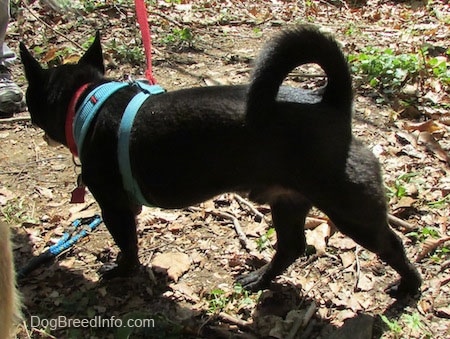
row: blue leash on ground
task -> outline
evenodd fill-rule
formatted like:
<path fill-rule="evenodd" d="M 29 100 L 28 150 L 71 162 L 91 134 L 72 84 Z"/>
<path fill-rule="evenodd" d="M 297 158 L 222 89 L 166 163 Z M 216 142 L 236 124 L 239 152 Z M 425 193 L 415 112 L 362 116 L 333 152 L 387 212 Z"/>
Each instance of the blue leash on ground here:
<path fill-rule="evenodd" d="M 18 271 L 17 278 L 21 279 L 40 266 L 58 255 L 86 236 L 92 231 L 96 229 L 102 222 L 100 215 L 95 215 L 87 218 L 80 218 L 73 221 L 71 225 L 73 229 L 73 232 L 66 232 L 57 243 L 53 245 L 43 253 L 34 258 Z"/>

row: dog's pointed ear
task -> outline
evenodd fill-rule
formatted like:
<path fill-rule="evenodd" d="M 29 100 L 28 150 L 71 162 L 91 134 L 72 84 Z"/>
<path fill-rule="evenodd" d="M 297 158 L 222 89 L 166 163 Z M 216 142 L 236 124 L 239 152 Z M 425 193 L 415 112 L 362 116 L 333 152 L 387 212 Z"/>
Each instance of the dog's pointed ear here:
<path fill-rule="evenodd" d="M 21 41 L 20 44 L 20 52 L 22 64 L 24 65 L 25 75 L 28 81 L 30 82 L 30 80 L 35 81 L 40 81 L 41 76 L 42 72 L 42 68 L 39 63 L 31 54 L 26 47 Z"/>
<path fill-rule="evenodd" d="M 100 32 L 98 31 L 97 30 L 94 41 L 87 51 L 86 52 L 80 59 L 77 64 L 85 64 L 90 65 L 94 67 L 100 71 L 102 75 L 103 74 L 105 73 L 105 69 L 103 61 L 102 49 L 100 39 Z"/>

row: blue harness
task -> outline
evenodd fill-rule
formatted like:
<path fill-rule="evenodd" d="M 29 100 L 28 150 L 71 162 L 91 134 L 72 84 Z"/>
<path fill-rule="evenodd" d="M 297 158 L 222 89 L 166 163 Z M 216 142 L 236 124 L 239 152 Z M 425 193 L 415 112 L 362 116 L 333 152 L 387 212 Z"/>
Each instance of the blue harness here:
<path fill-rule="evenodd" d="M 73 128 L 73 132 L 78 151 L 78 154 L 82 155 L 82 147 L 91 122 L 101 107 L 109 97 L 120 89 L 129 86 L 135 86 L 141 90 L 135 95 L 126 107 L 119 127 L 118 138 L 118 157 L 119 167 L 125 189 L 136 202 L 143 205 L 150 205 L 144 197 L 132 173 L 130 158 L 130 149 L 129 151 L 131 129 L 136 115 L 145 100 L 152 95 L 164 93 L 165 91 L 160 85 L 150 85 L 140 81 L 131 83 L 115 82 L 109 82 L 99 86 L 92 90 L 85 98 L 76 113 Z"/>

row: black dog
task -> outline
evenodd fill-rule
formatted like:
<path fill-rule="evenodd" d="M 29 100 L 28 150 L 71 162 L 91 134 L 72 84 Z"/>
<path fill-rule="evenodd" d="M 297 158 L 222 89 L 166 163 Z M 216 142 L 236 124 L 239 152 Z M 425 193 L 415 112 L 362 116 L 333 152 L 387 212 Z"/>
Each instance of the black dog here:
<path fill-rule="evenodd" d="M 384 190 L 378 162 L 371 152 L 352 136 L 351 128 L 352 108 L 351 80 L 346 61 L 336 42 L 308 25 L 284 32 L 267 44 L 258 60 L 249 86 L 223 86 L 185 89 L 152 96 L 142 103 L 125 140 L 125 157 L 129 157 L 132 187 L 127 186 L 119 159 L 120 146 L 118 134 L 127 105 L 137 93 L 146 93 L 139 85 L 125 85 L 103 103 L 87 129 L 80 154 L 83 180 L 99 203 L 105 224 L 121 250 L 117 268 L 107 273 L 107 277 L 129 274 L 139 265 L 135 218 L 143 198 L 149 204 L 166 208 L 178 208 L 196 204 L 226 191 L 247 191 L 253 201 L 270 204 L 278 241 L 276 254 L 271 262 L 256 272 L 244 276 L 239 280 L 247 289 L 256 290 L 267 287 L 272 280 L 305 251 L 304 220 L 313 204 L 324 211 L 341 230 L 361 245 L 377 254 L 401 275 L 399 292 L 413 294 L 417 292 L 421 283 L 420 275 L 406 257 L 401 241 L 388 225 Z M 93 44 L 77 64 L 43 69 L 21 43 L 20 50 L 29 85 L 26 96 L 32 121 L 56 141 L 68 145 L 72 130 L 65 127 L 69 106 L 80 107 L 90 91 L 112 80 L 105 79 L 101 47 L 98 35 Z M 321 98 L 307 91 L 281 86 L 284 79 L 292 69 L 306 63 L 318 63 L 326 73 L 328 82 Z M 81 93 L 79 101 L 72 99 L 77 91 Z"/>

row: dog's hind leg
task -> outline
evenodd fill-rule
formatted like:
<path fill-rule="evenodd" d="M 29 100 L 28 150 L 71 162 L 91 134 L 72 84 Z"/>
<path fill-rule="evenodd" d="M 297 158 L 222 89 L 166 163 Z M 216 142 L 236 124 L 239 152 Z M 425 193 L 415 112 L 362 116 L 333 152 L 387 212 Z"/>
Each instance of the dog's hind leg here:
<path fill-rule="evenodd" d="M 357 221 L 352 218 L 333 217 L 332 220 L 341 232 L 350 237 L 362 246 L 378 255 L 380 259 L 384 261 L 394 269 L 401 277 L 400 283 L 396 290 L 391 290 L 392 294 L 400 298 L 406 295 L 415 295 L 419 290 L 421 283 L 421 277 L 417 270 L 411 263 L 407 257 L 401 240 L 388 225 L 386 216 L 381 216 L 378 218 L 371 218 L 369 216 L 364 220 Z"/>
<path fill-rule="evenodd" d="M 108 208 L 102 207 L 102 212 L 103 220 L 111 235 L 121 251 L 117 259 L 117 267 L 107 271 L 103 274 L 103 278 L 108 279 L 121 276 L 123 277 L 130 276 L 136 269 L 139 265 L 137 240 L 135 212 L 130 209 Z"/>
<path fill-rule="evenodd" d="M 410 262 L 407 257 L 401 240 L 389 226 L 387 220 L 387 209 L 384 192 L 380 175 L 373 170 L 373 174 L 368 176 L 356 175 L 350 176 L 350 180 L 342 181 L 337 180 L 335 189 L 333 193 L 328 192 L 327 196 L 332 198 L 327 200 L 325 204 L 320 207 L 331 219 L 340 231 L 348 236 L 365 248 L 373 252 L 400 274 L 401 278 L 397 291 L 392 290 L 391 293 L 401 297 L 407 294 L 414 295 L 418 292 L 421 284 L 421 278 L 417 270 Z M 365 166 L 370 169 L 375 166 Z M 367 169 L 364 173 L 371 173 Z"/>
<path fill-rule="evenodd" d="M 242 284 L 244 288 L 253 291 L 261 290 L 268 287 L 273 279 L 280 274 L 300 256 L 304 253 L 306 246 L 306 241 L 304 233 L 304 225 L 307 214 L 311 207 L 311 204 L 302 198 L 297 197 L 284 196 L 271 203 L 272 219 L 277 236 L 276 252 L 270 263 L 255 271 L 243 276 L 239 277 L 237 281 Z"/>

